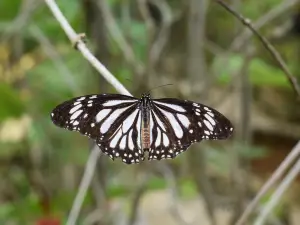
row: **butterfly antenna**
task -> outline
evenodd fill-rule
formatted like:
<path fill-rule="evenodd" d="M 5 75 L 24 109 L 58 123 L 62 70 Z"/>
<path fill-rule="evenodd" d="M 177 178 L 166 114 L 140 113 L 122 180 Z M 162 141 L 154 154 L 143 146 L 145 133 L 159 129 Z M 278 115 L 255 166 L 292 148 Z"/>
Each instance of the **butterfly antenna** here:
<path fill-rule="evenodd" d="M 152 90 L 163 87 L 172 85 L 174 84 L 165 84 L 163 85 L 162 85 L 152 88 L 151 89 L 146 92 L 149 93 L 152 91 Z"/>

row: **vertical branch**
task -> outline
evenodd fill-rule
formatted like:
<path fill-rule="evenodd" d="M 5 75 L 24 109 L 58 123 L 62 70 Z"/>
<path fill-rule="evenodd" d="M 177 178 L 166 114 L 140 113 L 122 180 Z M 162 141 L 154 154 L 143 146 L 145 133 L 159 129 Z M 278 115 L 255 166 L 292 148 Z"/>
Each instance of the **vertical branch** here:
<path fill-rule="evenodd" d="M 237 94 L 239 103 L 234 102 L 235 105 L 240 107 L 236 107 L 238 115 L 239 121 L 238 125 L 236 129 L 237 136 L 236 137 L 236 143 L 239 144 L 230 150 L 230 157 L 231 161 L 230 165 L 230 171 L 234 192 L 233 197 L 235 201 L 234 209 L 234 213 L 230 224 L 234 224 L 240 214 L 241 214 L 243 207 L 247 189 L 246 185 L 247 183 L 246 173 L 248 165 L 247 164 L 248 162 L 243 160 L 240 156 L 239 152 L 240 144 L 245 145 L 249 142 L 250 134 L 250 111 L 251 99 L 250 82 L 248 76 L 248 70 L 253 54 L 251 46 L 245 49 L 244 63 L 241 67 L 237 72 L 240 79 L 237 80 L 236 83 Z"/>
<path fill-rule="evenodd" d="M 186 67 L 187 73 L 190 79 L 191 83 L 200 81 L 202 85 L 202 91 L 208 87 L 208 77 L 206 71 L 206 59 L 204 49 L 202 45 L 205 41 L 205 26 L 206 22 L 207 0 L 191 0 L 189 3 L 189 14 L 187 36 L 187 60 Z M 192 172 L 199 194 L 202 193 L 203 197 L 205 201 L 205 205 L 207 213 L 211 221 L 211 224 L 216 225 L 215 214 L 215 209 L 210 184 L 206 176 L 206 161 L 205 152 L 202 150 L 199 151 L 189 152 L 190 171 Z"/>
<path fill-rule="evenodd" d="M 188 55 L 187 60 L 187 72 L 189 77 L 191 81 L 199 81 L 199 78 L 203 84 L 203 87 L 206 87 L 208 78 L 206 72 L 206 66 L 205 53 L 203 48 L 203 44 L 205 41 L 206 16 L 207 8 L 207 4 L 208 4 L 207 0 L 191 0 L 189 6 L 189 11 L 188 26 L 187 24 L 188 29 L 187 48 Z"/>
<path fill-rule="evenodd" d="M 75 225 L 79 215 L 80 210 L 82 206 L 83 201 L 86 195 L 86 193 L 88 189 L 92 179 L 93 178 L 97 162 L 101 152 L 98 148 L 96 144 L 91 152 L 91 153 L 87 162 L 83 177 L 79 186 L 78 191 L 68 218 L 66 225 Z"/>

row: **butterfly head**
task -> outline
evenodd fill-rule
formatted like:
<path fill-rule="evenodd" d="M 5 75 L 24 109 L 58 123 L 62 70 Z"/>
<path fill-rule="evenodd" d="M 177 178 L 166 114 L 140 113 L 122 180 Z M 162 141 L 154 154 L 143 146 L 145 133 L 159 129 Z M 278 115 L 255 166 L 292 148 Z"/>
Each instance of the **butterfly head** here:
<path fill-rule="evenodd" d="M 143 107 L 148 107 L 150 103 L 151 97 L 150 93 L 146 93 L 142 94 L 141 100 Z"/>

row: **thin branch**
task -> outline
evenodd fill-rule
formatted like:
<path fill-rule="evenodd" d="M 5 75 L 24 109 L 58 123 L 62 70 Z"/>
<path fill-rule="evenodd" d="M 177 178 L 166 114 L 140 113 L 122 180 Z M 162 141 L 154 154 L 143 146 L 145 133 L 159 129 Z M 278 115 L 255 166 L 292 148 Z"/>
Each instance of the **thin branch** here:
<path fill-rule="evenodd" d="M 173 172 L 169 166 L 165 163 L 161 163 L 157 164 L 158 171 L 159 170 L 160 170 L 164 177 L 167 183 L 169 188 L 170 198 L 171 198 L 170 209 L 171 214 L 173 215 L 177 223 L 183 225 L 189 225 L 194 224 L 195 221 L 194 221 L 190 219 L 190 221 L 187 221 L 182 214 L 181 211 L 178 206 L 178 190 L 175 176 Z"/>
<path fill-rule="evenodd" d="M 45 0 L 46 3 L 53 14 L 53 15 L 57 20 L 60 24 L 62 28 L 72 43 L 76 45 L 77 48 L 82 54 L 95 68 L 118 92 L 122 94 L 131 96 L 131 95 L 127 89 L 110 73 L 104 65 L 100 63 L 97 59 L 90 51 L 86 46 L 84 42 L 80 39 L 78 34 L 75 33 L 75 32 L 66 19 L 58 7 L 55 1 L 53 0 Z"/>
<path fill-rule="evenodd" d="M 79 87 L 74 80 L 72 73 L 70 71 L 62 61 L 60 54 L 56 51 L 54 47 L 51 43 L 49 39 L 48 39 L 40 28 L 36 25 L 29 26 L 29 30 L 34 37 L 38 40 L 45 53 L 53 62 L 53 63 L 62 76 L 65 82 L 65 84 L 69 86 L 72 91 L 74 95 L 78 95 L 82 93 L 82 92 Z"/>
<path fill-rule="evenodd" d="M 261 29 L 264 26 L 289 9 L 295 5 L 300 1 L 298 0 L 286 0 L 284 1 L 283 1 L 275 7 L 270 10 L 270 11 L 266 13 L 260 18 L 256 21 L 252 23 L 253 28 L 257 30 Z M 252 37 L 253 33 L 247 28 L 245 28 L 232 42 L 230 46 L 229 51 L 235 51 L 239 49 Z"/>
<path fill-rule="evenodd" d="M 97 0 L 97 5 L 102 12 L 104 18 L 105 24 L 110 35 L 115 42 L 116 42 L 124 56 L 124 59 L 133 67 L 135 71 L 138 75 L 142 75 L 143 74 L 145 69 L 143 64 L 137 59 L 132 47 L 127 41 L 118 26 L 112 13 L 107 1 L 105 0 Z"/>
<path fill-rule="evenodd" d="M 152 0 L 151 2 L 158 8 L 163 16 L 162 17 L 161 27 L 160 28 L 158 34 L 151 47 L 149 53 L 149 59 L 151 66 L 157 66 L 157 64 L 160 59 L 160 57 L 165 46 L 167 42 L 170 32 L 170 28 L 172 21 L 172 12 L 170 7 L 166 1 L 164 0 Z"/>
<path fill-rule="evenodd" d="M 253 32 L 253 34 L 257 36 L 264 46 L 271 54 L 272 56 L 279 65 L 284 72 L 288 80 L 292 86 L 298 97 L 300 100 L 300 87 L 299 87 L 297 79 L 292 75 L 288 68 L 286 64 L 279 53 L 270 42 L 257 31 L 252 25 L 250 20 L 244 17 L 233 9 L 226 3 L 221 0 L 214 0 L 234 16 L 247 27 Z"/>
<path fill-rule="evenodd" d="M 237 225 L 242 225 L 246 222 L 250 215 L 254 210 L 254 209 L 259 202 L 260 200 L 270 189 L 282 176 L 300 154 L 300 140 L 298 143 L 280 165 L 265 184 L 263 186 L 255 197 L 247 207 L 236 224 Z"/>
<path fill-rule="evenodd" d="M 77 194 L 73 203 L 71 211 L 70 211 L 68 219 L 66 225 L 75 225 L 83 202 L 90 184 L 93 177 L 98 159 L 100 157 L 101 153 L 101 152 L 97 146 L 95 144 L 89 156 L 82 179 L 79 186 Z"/>
<path fill-rule="evenodd" d="M 300 172 L 300 158 L 296 163 L 290 171 L 285 177 L 273 194 L 270 199 L 260 213 L 254 224 L 255 225 L 263 225 L 268 216 L 276 205 L 277 205 L 280 199 L 286 190 L 291 184 L 296 177 Z M 300 152 L 300 140 L 297 145 L 294 147 L 295 151 L 296 151 Z"/>
<path fill-rule="evenodd" d="M 146 172 L 142 174 L 141 173 L 140 181 L 138 181 L 137 186 L 137 188 L 135 189 L 131 204 L 128 222 L 127 224 L 129 225 L 133 225 L 136 224 L 137 218 L 138 218 L 139 208 L 142 198 L 146 192 L 149 179 L 149 174 L 150 173 Z"/>

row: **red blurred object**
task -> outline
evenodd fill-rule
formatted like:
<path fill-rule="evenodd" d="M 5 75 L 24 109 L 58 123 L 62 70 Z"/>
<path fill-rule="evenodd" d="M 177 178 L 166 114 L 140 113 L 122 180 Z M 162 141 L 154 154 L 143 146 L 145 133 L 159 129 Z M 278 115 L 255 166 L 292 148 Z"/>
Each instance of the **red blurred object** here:
<path fill-rule="evenodd" d="M 61 225 L 61 224 L 60 220 L 52 218 L 41 218 L 43 219 L 39 219 L 36 223 L 36 225 Z"/>

